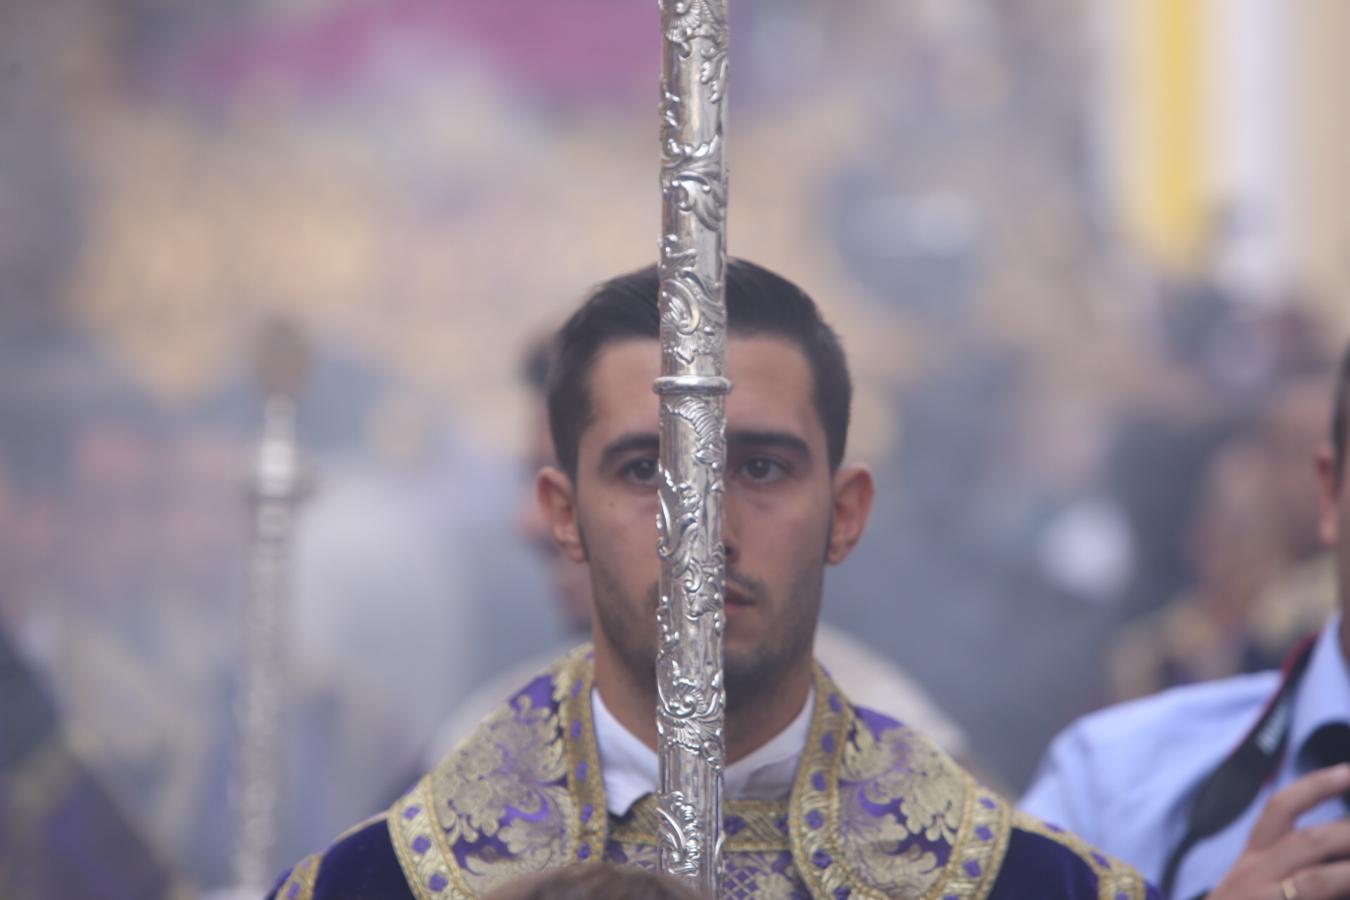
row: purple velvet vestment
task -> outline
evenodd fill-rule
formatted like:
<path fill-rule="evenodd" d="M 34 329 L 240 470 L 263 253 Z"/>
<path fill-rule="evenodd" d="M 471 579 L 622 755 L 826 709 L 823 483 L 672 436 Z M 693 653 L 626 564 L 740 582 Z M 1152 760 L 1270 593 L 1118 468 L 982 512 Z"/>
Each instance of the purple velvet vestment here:
<path fill-rule="evenodd" d="M 812 729 L 788 801 L 732 801 L 725 804 L 724 898 L 777 897 L 1021 898 L 1122 900 L 1157 896 L 1133 870 L 1065 834 L 1010 809 L 919 733 L 874 713 L 849 705 L 826 674 L 817 668 Z M 579 651 L 528 684 L 385 814 L 351 830 L 326 851 L 307 858 L 284 876 L 273 895 L 284 900 L 415 897 L 424 900 L 475 897 L 530 871 L 600 860 L 657 868 L 660 856 L 654 799 L 645 797 L 622 819 L 607 814 L 590 714 L 591 661 Z"/>

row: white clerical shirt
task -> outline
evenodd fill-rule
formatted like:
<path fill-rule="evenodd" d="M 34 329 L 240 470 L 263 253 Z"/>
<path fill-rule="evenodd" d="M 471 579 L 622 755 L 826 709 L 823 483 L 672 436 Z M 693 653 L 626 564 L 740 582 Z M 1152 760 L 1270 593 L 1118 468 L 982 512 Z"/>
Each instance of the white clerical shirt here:
<path fill-rule="evenodd" d="M 624 816 L 643 795 L 657 792 L 659 787 L 658 755 L 617 720 L 604 704 L 597 689 L 591 696 L 594 727 L 608 810 L 613 815 Z M 810 734 L 811 714 L 814 707 L 814 688 L 812 688 L 800 712 L 783 731 L 745 757 L 724 767 L 723 797 L 730 800 L 750 799 L 772 801 L 786 799 L 790 794 L 799 760 Z"/>

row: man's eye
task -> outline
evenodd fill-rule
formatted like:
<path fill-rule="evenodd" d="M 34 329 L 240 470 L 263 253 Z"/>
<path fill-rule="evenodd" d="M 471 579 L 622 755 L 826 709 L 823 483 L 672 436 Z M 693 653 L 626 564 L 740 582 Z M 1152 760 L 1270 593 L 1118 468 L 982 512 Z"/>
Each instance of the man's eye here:
<path fill-rule="evenodd" d="M 741 468 L 742 474 L 752 482 L 761 483 L 772 483 L 783 477 L 786 473 L 785 467 L 777 461 L 762 457 L 754 457 L 745 461 Z"/>
<path fill-rule="evenodd" d="M 628 480 L 640 484 L 655 484 L 658 476 L 658 465 L 656 460 L 651 458 L 634 459 L 624 465 L 620 471 L 622 476 Z"/>

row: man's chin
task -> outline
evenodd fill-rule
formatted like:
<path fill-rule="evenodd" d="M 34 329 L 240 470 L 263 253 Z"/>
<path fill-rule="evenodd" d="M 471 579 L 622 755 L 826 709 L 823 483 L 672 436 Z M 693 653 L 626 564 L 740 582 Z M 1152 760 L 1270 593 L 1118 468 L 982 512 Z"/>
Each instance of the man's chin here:
<path fill-rule="evenodd" d="M 781 680 L 782 667 L 777 665 L 762 652 L 752 648 L 738 648 L 724 645 L 724 684 L 726 688 L 728 709 L 734 709 L 774 689 Z"/>

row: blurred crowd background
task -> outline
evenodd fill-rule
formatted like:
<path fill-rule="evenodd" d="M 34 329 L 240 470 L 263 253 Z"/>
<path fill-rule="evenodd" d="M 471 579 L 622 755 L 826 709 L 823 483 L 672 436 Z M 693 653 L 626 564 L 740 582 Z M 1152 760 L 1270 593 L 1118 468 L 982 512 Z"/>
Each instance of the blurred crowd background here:
<path fill-rule="evenodd" d="M 264 404 L 254 373 L 258 330 L 281 319 L 303 335 L 309 358 L 297 416 L 316 482 L 297 523 L 285 629 L 284 794 L 278 869 L 390 801 L 458 702 L 495 673 L 578 638 L 523 520 L 539 414 L 521 360 L 597 280 L 655 261 L 658 229 L 656 100 L 660 42 L 658 5 L 625 0 L 0 0 L 0 630 L 13 670 L 38 683 L 52 725 L 151 851 L 189 892 L 228 884 L 235 735 L 250 532 L 246 487 Z M 1331 372 L 1350 331 L 1349 6 L 1332 0 L 732 0 L 729 249 L 800 282 L 840 330 L 858 385 L 850 454 L 873 465 L 881 491 L 869 534 L 853 560 L 830 575 L 824 615 L 912 673 L 967 732 L 976 756 L 1013 790 L 1022 787 L 1051 734 L 1078 713 L 1166 686 L 1272 665 L 1332 607 L 1331 575 L 1316 542 L 1311 452 L 1328 427 Z"/>

